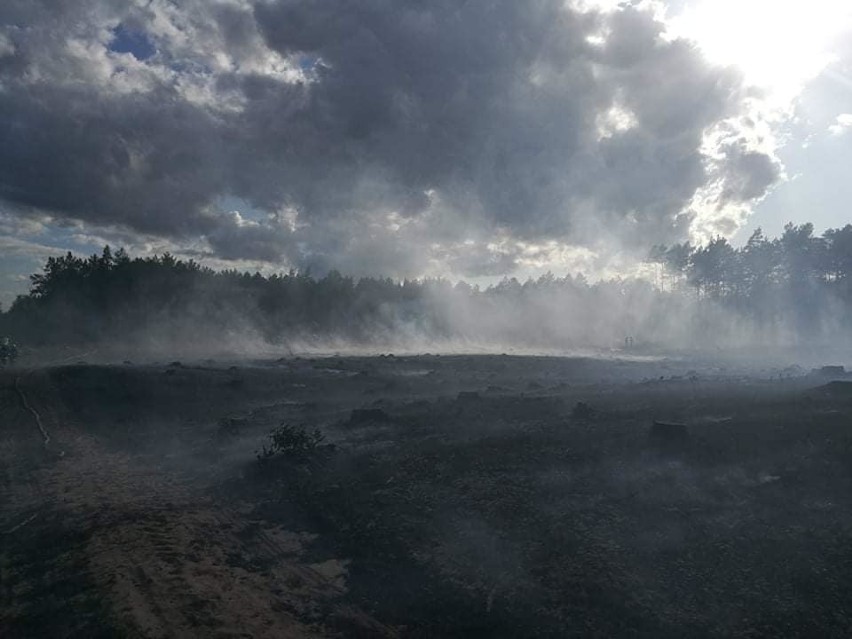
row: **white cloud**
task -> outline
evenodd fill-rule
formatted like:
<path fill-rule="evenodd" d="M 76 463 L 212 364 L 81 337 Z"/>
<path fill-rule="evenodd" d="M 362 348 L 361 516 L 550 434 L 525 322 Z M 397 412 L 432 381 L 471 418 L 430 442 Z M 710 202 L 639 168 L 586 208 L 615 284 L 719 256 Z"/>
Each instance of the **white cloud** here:
<path fill-rule="evenodd" d="M 811 0 L 804 2 L 769 0 L 688 0 L 683 10 L 675 14 L 668 23 L 671 34 L 693 39 L 710 58 L 719 63 L 733 65 L 742 70 L 748 82 L 769 92 L 766 97 L 778 108 L 787 109 L 809 81 L 822 71 L 834 58 L 836 39 L 852 25 L 852 5 L 846 0 Z"/>
<path fill-rule="evenodd" d="M 5 257 L 15 256 L 20 257 L 44 258 L 65 252 L 62 248 L 55 246 L 51 246 L 36 242 L 24 240 L 12 237 L 0 237 L 0 253 Z"/>
<path fill-rule="evenodd" d="M 0 32 L 0 58 L 11 56 L 15 53 L 15 47 L 10 38 L 4 34 Z"/>
<path fill-rule="evenodd" d="M 607 110 L 597 115 L 596 122 L 599 139 L 610 138 L 617 134 L 626 132 L 634 128 L 638 125 L 638 121 L 635 115 L 629 110 L 617 104 L 615 104 Z"/>
<path fill-rule="evenodd" d="M 836 120 L 828 129 L 830 134 L 836 136 L 842 135 L 852 129 L 852 113 L 845 113 L 837 116 Z"/>

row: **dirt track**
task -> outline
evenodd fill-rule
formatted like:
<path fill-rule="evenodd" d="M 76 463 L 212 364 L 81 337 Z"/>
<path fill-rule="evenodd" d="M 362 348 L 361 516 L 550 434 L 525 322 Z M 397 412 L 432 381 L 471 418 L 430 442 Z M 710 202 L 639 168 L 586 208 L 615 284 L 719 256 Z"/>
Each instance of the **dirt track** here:
<path fill-rule="evenodd" d="M 266 637 L 337 636 L 814 636 L 849 636 L 852 620 L 846 596 L 852 587 L 852 433 L 848 432 L 852 403 L 847 387 L 812 378 L 773 379 L 670 362 L 610 362 L 535 357 L 338 358 L 242 364 L 71 366 L 23 372 L 19 388 L 51 437 L 48 444 L 14 386 L 17 371 L 0 375 L 0 534 L 0 636 Z M 338 450 L 306 466 L 285 461 L 260 472 L 253 456 L 264 434 L 280 422 L 319 425 Z M 660 418 L 688 424 L 689 440 L 669 443 L 648 440 L 649 425 Z M 388 420 L 349 420 L 351 409 L 380 409 Z M 591 414 L 575 412 L 577 401 L 588 402 Z"/>
<path fill-rule="evenodd" d="M 346 564 L 334 558 L 313 565 L 302 561 L 303 543 L 312 536 L 279 528 L 264 529 L 230 504 L 215 501 L 204 482 L 103 445 L 68 415 L 50 380 L 43 373 L 25 376 L 19 387 L 51 433 L 51 441 L 43 446 L 32 411 L 18 409 L 7 386 L 1 399 L 4 418 L 3 464 L 7 472 L 2 491 L 4 542 L 2 555 L 4 636 L 111 636 L 115 633 L 146 637 L 231 636 L 276 637 L 326 636 L 335 631 L 322 622 L 330 613 L 370 624 L 369 618 L 355 610 L 334 610 L 333 601 L 345 588 Z M 89 609 L 89 615 L 76 615 L 78 608 Z"/>

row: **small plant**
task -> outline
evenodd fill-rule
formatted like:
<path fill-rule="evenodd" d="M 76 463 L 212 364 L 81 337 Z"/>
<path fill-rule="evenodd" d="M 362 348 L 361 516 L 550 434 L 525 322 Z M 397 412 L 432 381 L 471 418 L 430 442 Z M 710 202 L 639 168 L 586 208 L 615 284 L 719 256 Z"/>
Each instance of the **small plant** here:
<path fill-rule="evenodd" d="M 2 337 L 0 340 L 0 365 L 5 365 L 12 364 L 16 361 L 18 354 L 18 349 L 16 344 L 8 337 Z"/>
<path fill-rule="evenodd" d="M 323 434 L 317 429 L 310 432 L 303 426 L 286 424 L 282 424 L 268 434 L 268 443 L 264 443 L 261 450 L 257 454 L 258 461 L 263 462 L 277 456 L 284 456 L 297 459 L 305 459 L 315 453 L 325 439 Z"/>

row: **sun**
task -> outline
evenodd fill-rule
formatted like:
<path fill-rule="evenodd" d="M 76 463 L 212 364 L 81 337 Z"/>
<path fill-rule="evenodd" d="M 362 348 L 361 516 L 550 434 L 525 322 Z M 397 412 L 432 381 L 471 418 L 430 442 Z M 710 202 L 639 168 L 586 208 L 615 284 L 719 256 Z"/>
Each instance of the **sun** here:
<path fill-rule="evenodd" d="M 802 89 L 805 83 L 817 75 L 834 59 L 833 48 L 843 32 L 852 29 L 852 2 L 845 0 L 697 0 L 687 3 L 682 11 L 670 17 L 668 30 L 671 35 L 693 39 L 710 60 L 716 63 L 736 66 L 742 71 L 747 82 L 767 90 L 769 97 L 779 105 L 788 104 Z"/>

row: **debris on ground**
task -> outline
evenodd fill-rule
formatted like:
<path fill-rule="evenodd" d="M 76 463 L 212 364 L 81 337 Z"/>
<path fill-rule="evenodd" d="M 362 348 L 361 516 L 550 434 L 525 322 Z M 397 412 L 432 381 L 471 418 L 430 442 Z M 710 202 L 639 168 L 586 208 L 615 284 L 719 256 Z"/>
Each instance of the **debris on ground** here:
<path fill-rule="evenodd" d="M 852 636 L 842 605 L 852 587 L 847 539 L 837 525 L 851 517 L 846 478 L 852 441 L 852 378 L 810 377 L 785 384 L 767 384 L 767 376 L 701 367 L 700 394 L 686 380 L 649 387 L 630 382 L 660 377 L 661 362 L 477 356 L 443 358 L 438 382 L 410 372 L 428 370 L 439 360 L 350 358 L 347 370 L 376 370 L 374 379 L 318 376 L 304 360 L 291 369 L 246 363 L 229 375 L 227 359 L 212 369 L 188 363 L 166 380 L 167 355 L 158 365 L 73 367 L 3 373 L 0 388 L 0 562 L 15 584 L 15 597 L 0 595 L 0 636 L 224 636 L 238 629 L 247 636 L 563 636 L 567 634 L 682 636 Z M 28 402 L 54 438 L 45 454 L 32 418 L 12 384 L 18 374 Z M 566 393 L 524 393 L 530 381 L 571 384 Z M 273 441 L 264 435 L 279 424 L 298 424 Z M 381 384 L 402 379 L 401 391 L 382 397 Z M 310 437 L 317 424 L 341 449 Z M 479 390 L 479 401 L 457 402 L 459 390 Z M 272 457 L 257 463 L 251 453 L 265 443 Z M 49 456 L 59 444 L 69 452 L 59 464 Z M 230 390 L 227 380 L 244 378 L 243 388 Z M 215 438 L 217 424 L 236 436 Z M 769 553 L 760 544 L 771 530 Z"/>

